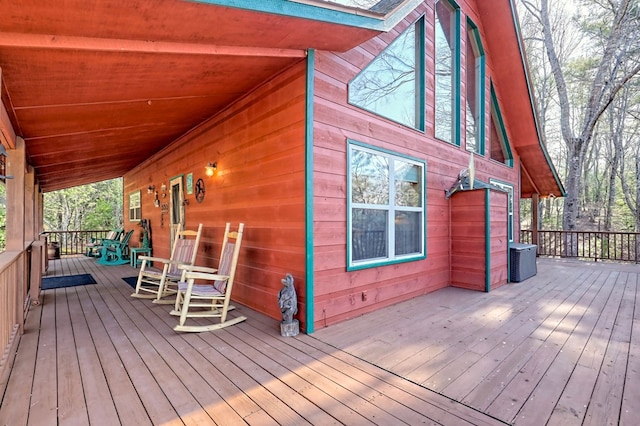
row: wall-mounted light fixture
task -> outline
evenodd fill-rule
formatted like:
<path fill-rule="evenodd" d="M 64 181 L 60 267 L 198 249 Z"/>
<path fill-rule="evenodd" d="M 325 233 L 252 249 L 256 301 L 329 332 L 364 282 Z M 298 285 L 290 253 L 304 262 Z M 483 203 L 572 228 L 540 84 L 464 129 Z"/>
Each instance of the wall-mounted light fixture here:
<path fill-rule="evenodd" d="M 147 191 L 148 194 L 153 194 L 153 193 L 155 190 L 155 186 L 153 185 L 149 185 Z"/>
<path fill-rule="evenodd" d="M 209 162 L 206 167 L 205 165 L 206 175 L 210 177 L 213 176 L 217 168 L 217 162 L 210 162 Z"/>

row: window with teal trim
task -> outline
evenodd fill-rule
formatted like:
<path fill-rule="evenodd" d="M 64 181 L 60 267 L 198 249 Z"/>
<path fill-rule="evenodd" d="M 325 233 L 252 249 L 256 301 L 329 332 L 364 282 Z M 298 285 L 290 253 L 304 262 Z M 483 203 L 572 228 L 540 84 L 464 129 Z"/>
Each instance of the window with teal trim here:
<path fill-rule="evenodd" d="M 493 85 L 491 85 L 491 100 L 490 107 L 491 111 L 490 116 L 490 132 L 489 136 L 490 154 L 491 159 L 499 162 L 511 167 L 513 167 L 513 158 L 501 113 Z"/>
<path fill-rule="evenodd" d="M 424 20 L 420 19 L 401 34 L 363 70 L 348 84 L 348 99 L 350 103 L 400 123 L 422 130 L 424 129 L 424 110 L 423 103 L 424 95 L 423 72 L 424 54 Z"/>
<path fill-rule="evenodd" d="M 447 0 L 440 0 L 435 3 L 435 115 L 434 119 L 435 137 L 444 141 L 455 144 L 459 144 L 456 133 L 458 127 L 458 85 L 457 80 L 459 61 L 459 9 Z"/>
<path fill-rule="evenodd" d="M 477 153 L 484 156 L 484 99 L 485 101 L 484 93 L 485 55 L 477 26 L 471 20 L 467 19 L 466 56 L 466 125 L 466 150 Z"/>
<path fill-rule="evenodd" d="M 425 257 L 425 175 L 426 164 L 422 161 L 402 156 L 350 141 L 348 148 L 349 183 L 348 188 L 349 206 L 348 219 L 348 266 L 352 269 Z"/>

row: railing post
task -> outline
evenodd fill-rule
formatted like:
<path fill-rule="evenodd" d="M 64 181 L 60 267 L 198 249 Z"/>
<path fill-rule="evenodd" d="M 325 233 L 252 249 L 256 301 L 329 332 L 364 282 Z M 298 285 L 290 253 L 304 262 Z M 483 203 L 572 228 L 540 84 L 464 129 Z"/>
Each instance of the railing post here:
<path fill-rule="evenodd" d="M 539 196 L 536 192 L 532 196 L 532 243 L 539 247 L 539 238 L 538 233 L 540 220 L 539 213 Z"/>

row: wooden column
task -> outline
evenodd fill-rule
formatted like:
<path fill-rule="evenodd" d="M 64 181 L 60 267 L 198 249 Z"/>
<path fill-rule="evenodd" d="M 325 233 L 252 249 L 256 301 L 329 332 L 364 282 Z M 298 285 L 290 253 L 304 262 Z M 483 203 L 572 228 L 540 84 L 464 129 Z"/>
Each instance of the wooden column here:
<path fill-rule="evenodd" d="M 16 149 L 8 149 L 7 168 L 7 175 L 14 177 L 6 180 L 7 213 L 6 218 L 6 251 L 23 251 L 25 242 L 25 180 L 26 158 L 25 144 L 22 138 L 16 137 Z"/>
<path fill-rule="evenodd" d="M 538 245 L 538 233 L 540 221 L 539 208 L 539 194 L 535 193 L 531 197 L 532 207 L 532 243 Z"/>

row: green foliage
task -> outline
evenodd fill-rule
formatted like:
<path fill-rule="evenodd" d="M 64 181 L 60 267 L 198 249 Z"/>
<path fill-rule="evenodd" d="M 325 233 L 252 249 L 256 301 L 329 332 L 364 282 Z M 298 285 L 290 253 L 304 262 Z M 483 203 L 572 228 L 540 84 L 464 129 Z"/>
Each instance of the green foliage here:
<path fill-rule="evenodd" d="M 113 229 L 122 226 L 123 220 L 123 192 L 121 179 L 110 180 L 44 194 L 44 231 L 57 231 Z"/>

